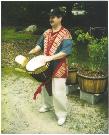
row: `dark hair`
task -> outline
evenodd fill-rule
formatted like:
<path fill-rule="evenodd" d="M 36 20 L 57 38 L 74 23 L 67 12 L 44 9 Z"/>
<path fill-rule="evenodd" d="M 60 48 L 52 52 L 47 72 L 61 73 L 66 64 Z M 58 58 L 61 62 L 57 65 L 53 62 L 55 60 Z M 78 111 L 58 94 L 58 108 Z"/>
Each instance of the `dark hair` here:
<path fill-rule="evenodd" d="M 64 16 L 64 13 L 58 8 L 53 8 L 55 9 L 51 9 L 49 15 L 49 16 L 53 16 L 62 17 Z"/>

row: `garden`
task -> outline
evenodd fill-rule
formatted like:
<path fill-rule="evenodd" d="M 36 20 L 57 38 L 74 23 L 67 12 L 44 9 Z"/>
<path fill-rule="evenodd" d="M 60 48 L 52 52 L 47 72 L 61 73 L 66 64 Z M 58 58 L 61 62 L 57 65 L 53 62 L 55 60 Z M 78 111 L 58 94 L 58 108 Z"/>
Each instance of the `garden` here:
<path fill-rule="evenodd" d="M 19 2 L 17 4 L 13 2 L 2 2 L 2 19 L 1 42 L 1 133 L 6 134 L 17 134 L 21 133 L 25 134 L 32 133 L 38 134 L 39 133 L 69 133 L 76 134 L 80 133 L 107 134 L 108 132 L 108 66 L 108 37 L 106 31 L 103 33 L 99 31 L 98 35 L 91 30 L 88 24 L 97 26 L 100 23 L 107 28 L 107 25 L 105 25 L 105 15 L 101 22 L 100 22 L 98 14 L 102 14 L 101 12 L 101 8 L 103 9 L 102 12 L 105 13 L 104 9 L 106 9 L 105 5 L 108 3 L 100 3 L 88 2 L 84 3 L 78 2 L 78 4 L 74 2 L 56 2 L 58 3 L 52 2 L 47 4 L 38 2 L 34 3 L 29 2 L 25 3 Z M 67 7 L 67 14 L 66 19 L 70 19 L 64 23 L 68 28 L 72 35 L 72 43 L 73 47 L 72 50 L 72 54 L 68 58 L 68 66 L 69 68 L 67 82 L 66 80 L 68 103 L 68 116 L 66 121 L 63 126 L 58 126 L 55 115 L 52 111 L 42 114 L 37 111 L 40 105 L 41 101 L 41 93 L 38 97 L 35 102 L 32 98 L 35 91 L 37 87 L 40 83 L 31 77 L 27 72 L 23 72 L 23 70 L 16 70 L 17 67 L 18 69 L 18 65 L 15 61 L 15 57 L 20 54 L 24 56 L 28 57 L 28 52 L 35 46 L 37 41 L 40 36 L 48 27 L 48 23 L 46 20 L 44 23 L 45 16 L 47 16 L 48 10 L 57 5 Z M 72 16 L 68 13 L 72 8 L 72 4 L 75 10 L 80 5 L 85 5 L 87 7 L 86 10 L 90 14 L 83 16 Z M 90 22 L 85 23 L 84 19 L 90 20 Z M 37 18 L 35 21 L 36 12 L 37 10 Z M 14 15 L 17 19 L 12 19 Z M 7 16 L 4 12 L 8 11 Z M 72 21 L 75 26 L 72 26 Z M 19 12 L 12 12 L 16 10 Z M 96 21 L 94 23 L 93 17 Z M 31 58 L 35 56 L 32 54 Z M 41 20 L 39 19 L 42 14 Z M 97 12 L 91 12 L 92 10 Z M 33 29 L 27 29 L 31 27 Z M 32 12 L 33 17 L 31 16 Z"/>

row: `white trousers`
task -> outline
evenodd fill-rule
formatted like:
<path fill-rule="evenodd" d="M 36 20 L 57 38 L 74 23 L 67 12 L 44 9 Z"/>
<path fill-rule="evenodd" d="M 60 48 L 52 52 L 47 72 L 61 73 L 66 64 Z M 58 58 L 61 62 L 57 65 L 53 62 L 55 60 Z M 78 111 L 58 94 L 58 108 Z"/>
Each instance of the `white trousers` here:
<path fill-rule="evenodd" d="M 50 107 L 54 107 L 55 113 L 57 117 L 58 118 L 62 117 L 66 117 L 67 115 L 67 101 L 66 90 L 66 86 L 65 81 L 66 83 L 66 78 L 53 78 L 52 81 L 52 96 L 49 96 L 45 88 L 45 86 L 43 86 L 43 89 L 41 95 L 42 93 L 41 97 L 42 101 L 42 105 L 43 105 L 49 108 Z"/>

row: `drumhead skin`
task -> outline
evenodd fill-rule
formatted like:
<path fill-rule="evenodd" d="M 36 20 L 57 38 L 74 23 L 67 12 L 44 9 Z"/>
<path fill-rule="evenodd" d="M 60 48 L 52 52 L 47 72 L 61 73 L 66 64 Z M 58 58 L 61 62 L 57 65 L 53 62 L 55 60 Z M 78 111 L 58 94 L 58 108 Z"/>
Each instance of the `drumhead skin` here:
<path fill-rule="evenodd" d="M 44 57 L 46 56 L 43 55 L 39 55 L 41 56 L 37 56 L 33 58 L 27 63 L 26 68 L 27 71 L 34 71 L 39 68 L 46 65 L 45 61 L 44 63 Z"/>

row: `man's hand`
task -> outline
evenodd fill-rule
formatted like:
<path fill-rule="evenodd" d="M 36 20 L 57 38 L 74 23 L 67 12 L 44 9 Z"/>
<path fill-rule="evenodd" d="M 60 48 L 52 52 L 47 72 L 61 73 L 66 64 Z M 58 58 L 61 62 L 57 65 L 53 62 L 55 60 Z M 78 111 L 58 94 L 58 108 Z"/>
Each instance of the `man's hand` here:
<path fill-rule="evenodd" d="M 33 49 L 28 53 L 31 54 L 35 53 L 34 49 Z"/>
<path fill-rule="evenodd" d="M 45 60 L 44 58 L 45 62 L 51 62 L 49 61 L 60 59 L 65 57 L 66 55 L 66 53 L 62 52 L 60 52 L 56 54 L 51 56 L 45 56 Z"/>
<path fill-rule="evenodd" d="M 46 64 L 46 62 L 49 62 L 53 60 L 53 56 L 45 56 L 44 60 Z"/>
<path fill-rule="evenodd" d="M 30 54 L 38 53 L 41 49 L 40 46 L 37 45 L 36 47 L 32 49 L 29 53 Z"/>

